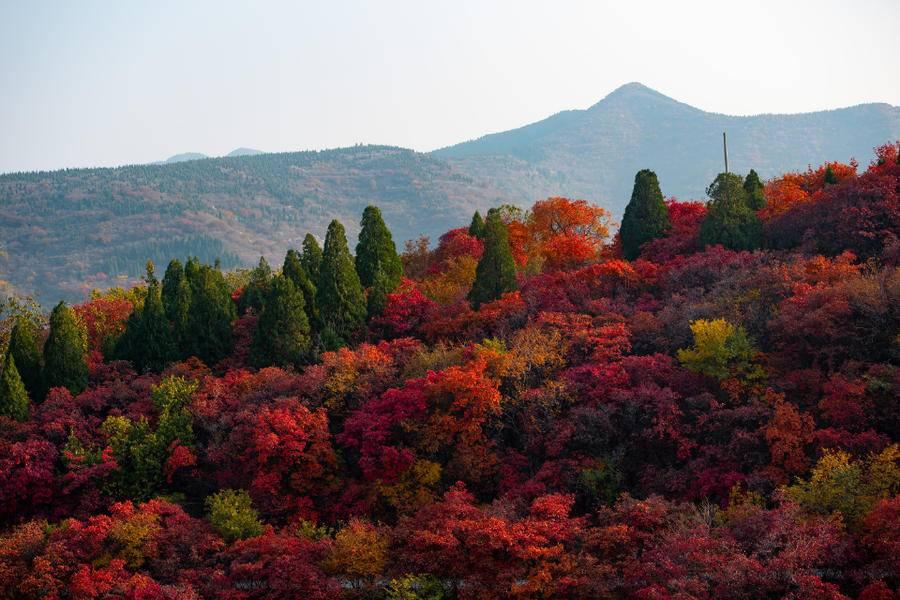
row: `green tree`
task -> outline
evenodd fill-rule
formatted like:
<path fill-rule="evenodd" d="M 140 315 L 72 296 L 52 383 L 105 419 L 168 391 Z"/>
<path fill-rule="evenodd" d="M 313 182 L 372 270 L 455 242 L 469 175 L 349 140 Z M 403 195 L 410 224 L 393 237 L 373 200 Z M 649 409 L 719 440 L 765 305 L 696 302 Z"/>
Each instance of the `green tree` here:
<path fill-rule="evenodd" d="M 620 230 L 620 239 L 623 256 L 629 260 L 635 260 L 638 256 L 642 245 L 648 241 L 662 236 L 671 227 L 668 210 L 659 185 L 657 176 L 652 170 L 644 169 L 636 174 L 631 198 L 625 210 Z"/>
<path fill-rule="evenodd" d="M 315 237 L 311 234 L 307 233 L 302 244 L 302 250 L 301 263 L 312 282 L 318 282 L 320 271 L 323 253 Z"/>
<path fill-rule="evenodd" d="M 323 338 L 327 348 L 333 348 L 351 340 L 364 326 L 367 310 L 365 294 L 348 248 L 344 226 L 334 219 L 329 225 L 326 237 L 318 282 L 316 302 L 323 325 Z"/>
<path fill-rule="evenodd" d="M 257 511 L 253 508 L 250 496 L 245 490 L 224 489 L 208 497 L 205 502 L 208 513 L 208 520 L 215 531 L 228 543 L 260 535 L 263 530 L 263 524 L 259 519 Z"/>
<path fill-rule="evenodd" d="M 699 319 L 690 323 L 694 341 L 693 347 L 676 351 L 678 360 L 687 369 L 722 380 L 731 377 L 738 377 L 745 380 L 756 380 L 761 378 L 764 374 L 755 361 L 758 353 L 751 343 L 743 327 L 734 325 L 723 319 L 708 320 Z"/>
<path fill-rule="evenodd" d="M 469 235 L 479 239 L 484 237 L 485 223 L 479 211 L 476 211 L 473 216 L 468 231 Z"/>
<path fill-rule="evenodd" d="M 32 321 L 23 317 L 17 317 L 11 332 L 6 356 L 14 358 L 21 380 L 32 399 L 39 402 L 44 396 L 43 368 L 41 355 L 38 344 L 38 329 Z"/>
<path fill-rule="evenodd" d="M 318 312 L 316 309 L 316 288 L 309 274 L 303 264 L 301 255 L 295 250 L 289 249 L 286 253 L 282 269 L 282 275 L 291 280 L 295 287 L 302 292 L 305 305 L 305 309 L 308 320 L 311 327 L 317 327 L 318 321 Z"/>
<path fill-rule="evenodd" d="M 370 205 L 364 209 L 358 241 L 356 248 L 355 265 L 361 284 L 367 288 L 371 287 L 375 282 L 379 272 L 383 274 L 384 278 L 383 284 L 391 291 L 398 285 L 402 276 L 402 264 L 393 241 L 391 233 L 387 227 L 378 208 Z"/>
<path fill-rule="evenodd" d="M 74 396 L 80 393 L 87 387 L 88 371 L 85 356 L 87 345 L 86 332 L 78 322 L 74 311 L 62 301 L 53 310 L 50 317 L 50 332 L 44 346 L 45 377 L 48 388 L 57 387 L 66 387 Z"/>
<path fill-rule="evenodd" d="M 291 279 L 282 274 L 273 279 L 259 318 L 251 350 L 253 361 L 259 367 L 275 364 L 280 366 L 297 365 L 308 355 L 310 348 L 310 327 L 304 308 L 304 298 L 300 290 L 296 289 Z"/>
<path fill-rule="evenodd" d="M 226 283 L 221 271 L 208 265 L 202 265 L 197 268 L 195 276 L 186 266 L 186 273 L 191 284 L 191 304 L 184 338 L 186 354 L 196 356 L 208 364 L 213 364 L 229 354 L 232 346 L 231 325 L 236 317 L 236 311 Z"/>
<path fill-rule="evenodd" d="M 838 183 L 838 180 L 831 165 L 827 165 L 824 175 L 824 183 L 828 185 L 832 185 Z"/>
<path fill-rule="evenodd" d="M 131 361 L 138 371 L 159 371 L 176 357 L 176 346 L 163 303 L 159 282 L 154 276 L 153 263 L 148 260 L 146 280 L 148 284 L 143 306 L 133 311 L 126 324 L 126 330 L 117 342 L 115 354 L 118 358 Z"/>
<path fill-rule="evenodd" d="M 744 181 L 743 187 L 746 194 L 747 202 L 748 207 L 753 211 L 761 210 L 765 205 L 764 187 L 758 175 L 755 170 L 751 169 Z"/>
<path fill-rule="evenodd" d="M 29 398 L 12 355 L 7 354 L 0 379 L 0 416 L 5 416 L 23 422 L 29 418 Z"/>
<path fill-rule="evenodd" d="M 498 299 L 505 293 L 517 290 L 517 285 L 514 259 L 509 245 L 507 228 L 498 212 L 490 212 L 485 224 L 484 251 L 476 268 L 476 278 L 467 297 L 476 309 L 482 304 Z"/>
<path fill-rule="evenodd" d="M 171 325 L 172 336 L 179 355 L 184 356 L 186 352 L 184 341 L 191 304 L 191 287 L 186 275 L 185 269 L 177 259 L 173 259 L 168 265 L 163 280 L 161 296 L 166 315 Z"/>
<path fill-rule="evenodd" d="M 268 293 L 270 284 L 272 277 L 272 270 L 265 258 L 261 256 L 257 267 L 253 269 L 250 275 L 250 280 L 240 297 L 238 308 L 239 314 L 244 314 L 247 310 L 252 308 L 256 314 L 259 314 L 263 307 L 264 300 Z"/>
<path fill-rule="evenodd" d="M 720 244 L 729 249 L 736 250 L 752 250 L 760 247 L 762 236 L 761 224 L 755 213 L 748 205 L 746 192 L 743 185 L 744 181 L 739 175 L 721 172 L 706 190 L 710 200 L 707 205 L 707 214 L 700 227 L 700 241 L 704 246 Z"/>

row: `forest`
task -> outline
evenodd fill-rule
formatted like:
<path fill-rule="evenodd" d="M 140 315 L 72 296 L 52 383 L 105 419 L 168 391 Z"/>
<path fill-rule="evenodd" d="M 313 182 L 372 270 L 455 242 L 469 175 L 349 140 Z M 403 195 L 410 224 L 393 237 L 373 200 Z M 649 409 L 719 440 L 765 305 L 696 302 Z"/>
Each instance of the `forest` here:
<path fill-rule="evenodd" d="M 423 236 L 399 249 L 377 206 L 364 208 L 354 246 L 341 222 L 332 220 L 321 245 L 312 233 L 284 253 L 283 264 L 241 270 L 207 257 L 168 256 L 165 268 L 148 260 L 141 285 L 99 291 L 77 304 L 58 303 L 48 315 L 27 298 L 9 297 L 0 306 L 0 597 L 60 599 L 598 598 L 687 599 L 773 598 L 891 600 L 900 579 L 900 141 L 878 147 L 869 166 L 831 162 L 764 181 L 755 173 L 720 173 L 708 186 L 704 201 L 668 199 L 654 171 L 640 170 L 620 224 L 608 212 L 585 201 L 551 196 L 526 210 L 502 204 L 431 241 Z"/>

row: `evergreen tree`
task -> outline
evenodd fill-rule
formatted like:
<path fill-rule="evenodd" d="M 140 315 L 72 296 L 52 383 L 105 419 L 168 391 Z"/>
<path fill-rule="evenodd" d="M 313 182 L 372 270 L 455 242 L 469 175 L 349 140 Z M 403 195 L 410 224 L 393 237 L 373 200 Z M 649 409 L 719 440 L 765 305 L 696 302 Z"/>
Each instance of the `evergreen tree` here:
<path fill-rule="evenodd" d="M 473 216 L 468 231 L 469 235 L 479 239 L 482 239 L 484 235 L 485 223 L 479 211 L 476 211 Z"/>
<path fill-rule="evenodd" d="M 0 416 L 5 416 L 24 423 L 29 417 L 29 398 L 12 354 L 7 353 L 2 374 L 0 374 Z"/>
<path fill-rule="evenodd" d="M 18 316 L 11 332 L 6 356 L 14 358 L 21 380 L 32 399 L 39 402 L 43 397 L 45 392 L 42 371 L 43 367 L 41 354 L 38 344 L 38 331 L 36 326 L 28 319 Z"/>
<path fill-rule="evenodd" d="M 365 294 L 348 248 L 344 226 L 334 219 L 328 227 L 317 286 L 316 302 L 323 327 L 323 337 L 326 343 L 326 347 L 333 348 L 352 339 L 364 325 L 367 310 Z"/>
<path fill-rule="evenodd" d="M 753 211 L 761 210 L 765 205 L 764 187 L 758 175 L 755 170 L 751 169 L 744 181 L 743 187 L 746 194 L 747 206 Z"/>
<path fill-rule="evenodd" d="M 482 304 L 498 299 L 505 293 L 517 289 L 515 266 L 508 239 L 508 231 L 498 212 L 490 213 L 485 223 L 484 246 L 484 251 L 476 269 L 476 276 L 473 286 L 468 295 L 469 300 L 476 309 Z"/>
<path fill-rule="evenodd" d="M 191 288 L 186 275 L 185 269 L 178 260 L 174 259 L 168 265 L 163 281 L 161 296 L 166 315 L 171 325 L 172 338 L 179 355 L 184 356 L 186 352 L 184 341 L 191 302 Z"/>
<path fill-rule="evenodd" d="M 391 291 L 398 285 L 402 276 L 402 264 L 389 230 L 383 220 L 380 210 L 376 207 L 370 205 L 365 208 L 362 217 L 358 243 L 356 247 L 355 265 L 361 284 L 368 289 L 373 285 L 379 272 L 383 273 L 383 284 Z"/>
<path fill-rule="evenodd" d="M 619 233 L 623 256 L 630 261 L 638 257 L 642 245 L 648 241 L 662 236 L 670 227 L 668 209 L 665 204 L 656 174 L 652 170 L 644 169 L 636 174 L 632 195 L 624 213 Z"/>
<path fill-rule="evenodd" d="M 827 165 L 824 175 L 824 183 L 828 185 L 836 184 L 838 180 L 831 165 Z"/>
<path fill-rule="evenodd" d="M 253 269 L 250 275 L 250 279 L 241 296 L 238 305 L 238 312 L 243 315 L 247 310 L 252 308 L 257 315 L 262 309 L 265 298 L 267 296 L 272 277 L 272 270 L 265 258 L 261 256 L 257 267 Z"/>
<path fill-rule="evenodd" d="M 302 246 L 301 264 L 312 282 L 318 282 L 320 271 L 323 253 L 315 237 L 311 234 L 307 233 L 303 241 Z"/>
<path fill-rule="evenodd" d="M 280 366 L 299 365 L 308 354 L 311 344 L 309 323 L 304 308 L 305 304 L 302 292 L 295 287 L 291 279 L 284 275 L 278 275 L 272 281 L 260 314 L 251 350 L 253 361 L 259 367 L 275 364 Z"/>
<path fill-rule="evenodd" d="M 371 319 L 382 314 L 387 303 L 387 296 L 396 286 L 392 288 L 383 272 L 379 270 L 376 275 L 376 278 L 373 284 L 369 289 L 367 295 L 367 318 Z"/>
<path fill-rule="evenodd" d="M 743 179 L 738 175 L 730 173 L 720 173 L 706 190 L 710 200 L 707 205 L 707 214 L 700 227 L 700 241 L 704 246 L 718 244 L 733 250 L 752 250 L 760 247 L 762 236 L 761 224 L 755 213 L 747 204 L 747 195 L 743 185 Z"/>
<path fill-rule="evenodd" d="M 138 371 L 159 371 L 176 357 L 176 346 L 170 325 L 165 312 L 159 282 L 154 276 L 153 263 L 148 260 L 146 281 L 148 285 L 143 307 L 132 312 L 127 322 L 125 331 L 117 343 L 116 354 L 119 358 L 131 361 Z"/>
<path fill-rule="evenodd" d="M 301 255 L 295 250 L 289 249 L 285 256 L 281 274 L 291 280 L 295 287 L 303 294 L 306 314 L 311 327 L 317 327 L 318 319 L 318 312 L 316 308 L 316 288 L 309 274 L 303 265 Z"/>
<path fill-rule="evenodd" d="M 45 380 L 48 387 L 66 387 L 74 396 L 80 393 L 87 387 L 88 371 L 85 359 L 86 345 L 86 333 L 77 321 L 74 311 L 63 302 L 59 302 L 53 310 L 50 317 L 50 332 L 44 346 Z"/>
<path fill-rule="evenodd" d="M 232 346 L 231 325 L 236 316 L 236 310 L 223 275 L 219 270 L 207 265 L 198 265 L 195 275 L 189 260 L 186 266 L 186 273 L 191 284 L 191 304 L 183 343 L 187 354 L 196 356 L 208 364 L 214 364 L 229 354 Z"/>

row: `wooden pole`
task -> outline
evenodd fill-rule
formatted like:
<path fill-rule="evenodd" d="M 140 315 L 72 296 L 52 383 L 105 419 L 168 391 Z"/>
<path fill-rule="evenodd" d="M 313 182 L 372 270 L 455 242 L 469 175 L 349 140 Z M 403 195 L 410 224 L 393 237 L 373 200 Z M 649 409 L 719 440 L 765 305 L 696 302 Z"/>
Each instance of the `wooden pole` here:
<path fill-rule="evenodd" d="M 726 134 L 723 130 L 723 147 L 725 167 L 725 172 L 727 175 L 728 171 L 728 162 L 727 147 Z"/>

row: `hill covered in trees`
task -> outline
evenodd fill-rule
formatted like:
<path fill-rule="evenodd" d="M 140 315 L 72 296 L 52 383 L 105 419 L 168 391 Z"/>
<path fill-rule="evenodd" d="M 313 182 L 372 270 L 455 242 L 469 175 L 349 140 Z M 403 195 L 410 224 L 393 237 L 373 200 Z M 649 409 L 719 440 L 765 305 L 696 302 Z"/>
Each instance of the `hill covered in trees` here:
<path fill-rule="evenodd" d="M 425 234 L 433 239 L 475 210 L 504 203 L 525 207 L 540 197 L 559 196 L 588 199 L 620 218 L 631 191 L 631 173 L 653 165 L 668 195 L 683 199 L 700 198 L 721 165 L 721 131 L 729 131 L 731 163 L 738 170 L 756 169 L 762 179 L 829 160 L 865 156 L 882 140 L 900 138 L 900 108 L 878 103 L 810 114 L 737 117 L 703 112 L 638 84 L 627 84 L 588 109 L 563 112 L 535 124 L 424 154 L 398 148 L 365 146 L 328 151 L 249 155 L 246 148 L 226 157 L 172 162 L 167 164 L 0 175 L 0 286 L 37 295 L 49 307 L 58 299 L 79 300 L 92 288 L 135 280 L 148 257 L 159 262 L 172 255 L 195 255 L 208 262 L 220 257 L 223 267 L 250 266 L 261 253 L 274 262 L 281 249 L 309 230 L 321 239 L 332 217 L 345 221 L 351 233 L 356 233 L 355 217 L 367 204 L 379 204 L 399 243 Z"/>
<path fill-rule="evenodd" d="M 230 273 L 196 258 L 173 258 L 162 271 L 147 263 L 143 286 L 100 293 L 72 307 L 60 302 L 48 316 L 19 300 L 0 305 L 0 596 L 7 598 L 387 598 L 706 598 L 890 599 L 899 585 L 900 451 L 900 344 L 900 142 L 881 146 L 867 169 L 835 161 L 761 181 L 757 173 L 718 173 L 707 182 L 708 202 L 668 200 L 656 172 L 636 172 L 621 229 L 613 236 L 610 211 L 582 200 L 550 196 L 525 210 L 505 204 L 474 215 L 441 235 L 435 248 L 413 243 L 401 254 L 379 208 L 365 207 L 358 236 L 333 219 L 321 245 L 312 235 L 284 250 L 280 268 L 261 258 L 253 272 Z"/>

